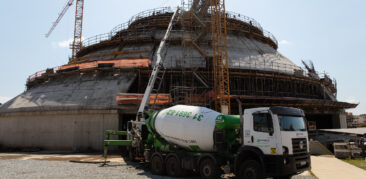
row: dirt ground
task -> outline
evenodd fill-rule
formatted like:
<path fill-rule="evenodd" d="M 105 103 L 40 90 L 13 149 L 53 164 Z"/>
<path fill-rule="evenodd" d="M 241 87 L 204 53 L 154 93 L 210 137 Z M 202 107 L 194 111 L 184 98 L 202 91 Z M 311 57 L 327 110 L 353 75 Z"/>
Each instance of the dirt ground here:
<path fill-rule="evenodd" d="M 125 162 L 119 155 L 112 155 L 108 156 L 108 161 L 107 165 L 103 165 L 104 158 L 99 154 L 57 154 L 44 152 L 46 153 L 0 153 L 0 178 L 141 178 L 164 179 L 173 179 L 170 177 L 152 175 L 142 164 Z M 309 172 L 305 172 L 292 178 L 294 179 L 314 179 Z M 199 177 L 197 176 L 189 176 L 185 178 L 198 179 Z M 231 178 L 229 174 L 222 178 Z"/>

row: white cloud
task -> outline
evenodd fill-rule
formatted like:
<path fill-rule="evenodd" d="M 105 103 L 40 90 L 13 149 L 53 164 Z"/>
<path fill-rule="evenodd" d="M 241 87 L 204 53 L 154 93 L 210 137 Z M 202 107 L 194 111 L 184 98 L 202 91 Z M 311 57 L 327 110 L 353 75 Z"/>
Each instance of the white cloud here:
<path fill-rule="evenodd" d="M 292 42 L 285 40 L 281 40 L 279 43 L 279 44 L 284 45 L 288 45 L 292 44 Z"/>
<path fill-rule="evenodd" d="M 71 43 L 73 42 L 73 38 L 70 38 L 70 39 L 63 41 L 57 43 L 57 46 L 61 48 L 69 48 Z"/>
<path fill-rule="evenodd" d="M 11 97 L 0 96 L 0 103 L 4 104 L 6 102 L 11 99 L 13 98 Z"/>
<path fill-rule="evenodd" d="M 70 39 L 58 42 L 53 42 L 50 44 L 54 47 L 59 48 L 69 48 L 72 42 L 73 42 L 73 38 L 68 38 Z M 82 37 L 82 41 L 86 38 Z"/>

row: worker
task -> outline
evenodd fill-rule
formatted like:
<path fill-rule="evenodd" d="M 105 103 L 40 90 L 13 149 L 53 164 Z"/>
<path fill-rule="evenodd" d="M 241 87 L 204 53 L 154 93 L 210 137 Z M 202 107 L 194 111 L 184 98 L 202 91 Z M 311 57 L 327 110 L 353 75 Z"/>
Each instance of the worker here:
<path fill-rule="evenodd" d="M 366 158 L 366 132 L 361 138 L 359 143 L 362 151 L 361 155 Z"/>

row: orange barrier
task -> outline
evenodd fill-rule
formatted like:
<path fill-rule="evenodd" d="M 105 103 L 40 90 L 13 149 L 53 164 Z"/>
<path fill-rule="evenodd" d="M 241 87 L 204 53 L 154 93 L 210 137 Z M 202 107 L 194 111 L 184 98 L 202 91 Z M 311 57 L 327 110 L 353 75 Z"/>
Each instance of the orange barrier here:
<path fill-rule="evenodd" d="M 75 67 L 77 67 L 80 69 L 88 69 L 97 68 L 99 64 L 114 64 L 113 67 L 120 68 L 146 68 L 150 67 L 152 63 L 150 59 L 121 59 L 117 60 L 99 61 L 87 62 L 78 64 L 59 66 L 61 67 L 57 67 L 50 69 L 46 69 L 49 70 L 53 70 L 53 74 L 60 70 L 63 70 Z M 46 73 L 46 70 L 42 70 L 44 71 L 37 72 L 34 74 L 28 77 L 27 82 L 32 81 Z"/>
<path fill-rule="evenodd" d="M 62 70 L 71 68 L 75 67 L 79 67 L 80 70 L 84 69 L 97 68 L 99 64 L 114 64 L 114 67 L 119 68 L 134 67 L 138 67 L 147 68 L 152 65 L 150 64 L 152 63 L 150 59 L 118 59 L 120 60 L 115 60 L 99 61 L 87 62 L 78 64 L 66 65 L 60 67 L 59 70 Z"/>
<path fill-rule="evenodd" d="M 140 104 L 142 100 L 143 96 L 143 94 L 129 93 L 121 93 L 116 96 L 117 104 Z M 165 104 L 172 103 L 171 95 L 169 94 L 158 94 L 156 100 L 155 104 Z M 151 94 L 150 97 L 149 104 L 153 104 L 156 96 L 156 94 Z"/>

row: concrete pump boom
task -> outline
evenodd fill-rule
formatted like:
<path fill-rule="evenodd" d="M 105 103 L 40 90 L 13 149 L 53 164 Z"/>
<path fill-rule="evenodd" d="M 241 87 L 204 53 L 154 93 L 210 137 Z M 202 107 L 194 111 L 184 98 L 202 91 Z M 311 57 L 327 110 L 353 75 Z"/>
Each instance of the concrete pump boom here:
<path fill-rule="evenodd" d="M 136 120 L 137 121 L 145 121 L 144 116 L 145 109 L 150 99 L 150 96 L 155 84 L 155 82 L 157 78 L 157 76 L 161 68 L 163 68 L 163 60 L 161 56 L 161 52 L 164 47 L 172 29 L 174 20 L 178 13 L 179 9 L 180 8 L 177 8 L 173 15 L 171 19 L 165 35 L 161 41 L 159 47 L 157 51 L 157 59 L 150 77 L 149 80 L 148 84 L 145 90 L 144 95 L 140 104 L 137 115 Z"/>

